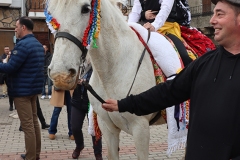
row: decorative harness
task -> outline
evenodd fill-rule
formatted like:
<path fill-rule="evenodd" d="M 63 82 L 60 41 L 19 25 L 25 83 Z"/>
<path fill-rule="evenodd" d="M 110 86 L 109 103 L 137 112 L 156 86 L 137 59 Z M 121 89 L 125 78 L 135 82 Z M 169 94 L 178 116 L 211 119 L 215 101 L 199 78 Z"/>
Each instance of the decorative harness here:
<path fill-rule="evenodd" d="M 97 48 L 98 47 L 96 44 L 96 39 L 98 38 L 100 30 L 100 0 L 92 0 L 91 5 L 92 10 L 90 14 L 90 18 L 89 23 L 85 31 L 84 30 L 84 35 L 82 39 L 82 42 L 77 38 L 71 34 L 67 32 L 58 32 L 60 25 L 55 18 L 53 18 L 47 9 L 48 9 L 48 2 L 46 3 L 46 7 L 44 11 L 44 13 L 46 17 L 46 21 L 48 26 L 51 31 L 51 33 L 56 34 L 55 36 L 55 40 L 58 38 L 65 38 L 69 40 L 78 46 L 82 52 L 81 60 L 79 61 L 85 61 L 88 49 L 87 48 L 90 44 L 93 39 L 93 48 Z"/>

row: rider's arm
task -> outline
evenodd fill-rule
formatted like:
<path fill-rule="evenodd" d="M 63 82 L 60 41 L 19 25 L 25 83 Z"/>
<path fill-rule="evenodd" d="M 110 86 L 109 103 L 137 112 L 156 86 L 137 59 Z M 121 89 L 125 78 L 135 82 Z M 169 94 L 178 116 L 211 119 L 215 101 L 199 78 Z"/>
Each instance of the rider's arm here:
<path fill-rule="evenodd" d="M 134 0 L 134 4 L 131 12 L 129 15 L 128 23 L 129 22 L 138 22 L 140 20 L 142 8 L 139 0 Z"/>
<path fill-rule="evenodd" d="M 174 0 L 159 0 L 159 3 L 161 3 L 161 8 L 154 21 L 155 22 L 150 23 L 155 27 L 155 31 L 156 31 L 163 26 L 169 15 L 172 9 L 174 2 Z"/>

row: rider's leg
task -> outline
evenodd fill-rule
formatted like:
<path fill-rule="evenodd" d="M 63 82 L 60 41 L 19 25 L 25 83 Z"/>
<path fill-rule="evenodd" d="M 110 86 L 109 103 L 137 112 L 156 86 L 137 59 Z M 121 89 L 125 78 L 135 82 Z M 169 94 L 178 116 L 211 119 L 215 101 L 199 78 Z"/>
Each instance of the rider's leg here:
<path fill-rule="evenodd" d="M 192 62 L 192 60 L 188 55 L 187 51 L 185 47 L 180 39 L 174 35 L 169 33 L 169 34 L 166 35 L 172 40 L 176 47 L 180 55 L 180 57 L 181 57 L 185 67 L 186 66 L 191 62 Z"/>

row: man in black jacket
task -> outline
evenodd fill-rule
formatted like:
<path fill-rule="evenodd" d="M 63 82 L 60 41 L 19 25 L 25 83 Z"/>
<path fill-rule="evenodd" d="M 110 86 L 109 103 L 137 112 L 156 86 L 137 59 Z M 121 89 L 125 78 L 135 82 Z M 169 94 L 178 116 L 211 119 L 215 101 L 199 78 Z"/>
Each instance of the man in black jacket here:
<path fill-rule="evenodd" d="M 4 48 L 4 52 L 1 57 L 0 63 L 3 63 L 3 60 L 7 58 L 7 56 L 11 55 L 10 54 L 10 50 L 9 46 L 5 46 Z M 5 79 L 4 78 L 4 82 L 2 86 L 2 94 L 3 92 L 2 97 L 3 98 L 7 97 L 7 87 Z M 6 79 L 6 74 L 2 73 L 1 72 L 2 76 L 4 76 Z M 11 108 L 11 105 L 9 109 L 10 111 L 14 110 Z"/>
<path fill-rule="evenodd" d="M 47 81 L 48 89 L 48 98 L 51 99 L 52 86 L 52 82 L 50 78 L 48 76 L 47 69 L 48 71 L 48 66 L 50 65 L 52 58 L 52 54 L 50 53 L 48 48 L 47 45 L 43 45 L 43 46 L 45 53 L 44 69 L 44 81 L 42 93 L 41 99 L 45 99 L 46 98 L 46 94 L 45 85 Z"/>
<path fill-rule="evenodd" d="M 88 100 L 87 90 L 82 83 L 84 81 L 89 81 L 92 73 L 92 69 L 90 69 L 83 78 L 84 79 L 79 80 L 79 82 L 73 93 L 73 95 L 71 101 L 72 108 L 71 111 L 71 118 L 72 132 L 75 139 L 76 147 L 72 154 L 72 158 L 77 160 L 80 155 L 80 152 L 83 150 L 84 146 L 84 139 L 83 135 L 82 128 L 84 121 L 86 114 L 87 116 L 88 110 L 89 110 L 88 105 L 90 105 L 89 98 Z M 94 153 L 96 160 L 102 160 L 102 140 L 100 137 L 100 139 L 96 141 L 96 137 L 94 136 L 92 136 L 92 141 L 93 145 Z"/>
<path fill-rule="evenodd" d="M 138 95 L 132 95 L 124 99 L 118 101 L 111 99 L 107 100 L 102 106 L 106 111 L 114 111 L 135 113 L 137 115 L 144 115 L 149 114 L 182 102 L 190 98 L 190 117 L 186 153 L 186 160 L 235 160 L 240 159 L 240 110 L 239 103 L 240 105 L 240 75 L 239 77 L 240 69 L 240 0 L 212 0 L 212 3 L 216 4 L 213 15 L 210 22 L 215 30 L 215 35 L 214 39 L 219 43 L 220 47 L 207 53 L 191 63 L 177 75 L 175 79 L 160 84 Z"/>

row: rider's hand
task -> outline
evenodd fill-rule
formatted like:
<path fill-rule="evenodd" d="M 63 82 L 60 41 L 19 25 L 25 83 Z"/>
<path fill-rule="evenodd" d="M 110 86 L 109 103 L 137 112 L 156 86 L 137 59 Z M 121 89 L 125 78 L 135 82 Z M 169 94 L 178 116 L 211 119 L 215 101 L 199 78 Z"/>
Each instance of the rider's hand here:
<path fill-rule="evenodd" d="M 82 84 L 83 81 L 87 81 L 84 79 L 79 79 L 78 82 L 78 84 Z"/>
<path fill-rule="evenodd" d="M 148 20 L 155 19 L 156 15 L 153 13 L 156 13 L 156 11 L 148 10 L 145 12 L 145 18 Z"/>
<path fill-rule="evenodd" d="M 143 27 L 147 28 L 145 29 L 150 29 L 150 31 L 155 31 L 155 27 L 150 23 L 148 22 L 143 25 Z"/>
<path fill-rule="evenodd" d="M 117 100 L 111 99 L 109 99 L 104 102 L 107 102 L 102 104 L 102 108 L 106 110 L 107 111 L 111 112 L 116 111 L 118 111 L 118 104 Z"/>

